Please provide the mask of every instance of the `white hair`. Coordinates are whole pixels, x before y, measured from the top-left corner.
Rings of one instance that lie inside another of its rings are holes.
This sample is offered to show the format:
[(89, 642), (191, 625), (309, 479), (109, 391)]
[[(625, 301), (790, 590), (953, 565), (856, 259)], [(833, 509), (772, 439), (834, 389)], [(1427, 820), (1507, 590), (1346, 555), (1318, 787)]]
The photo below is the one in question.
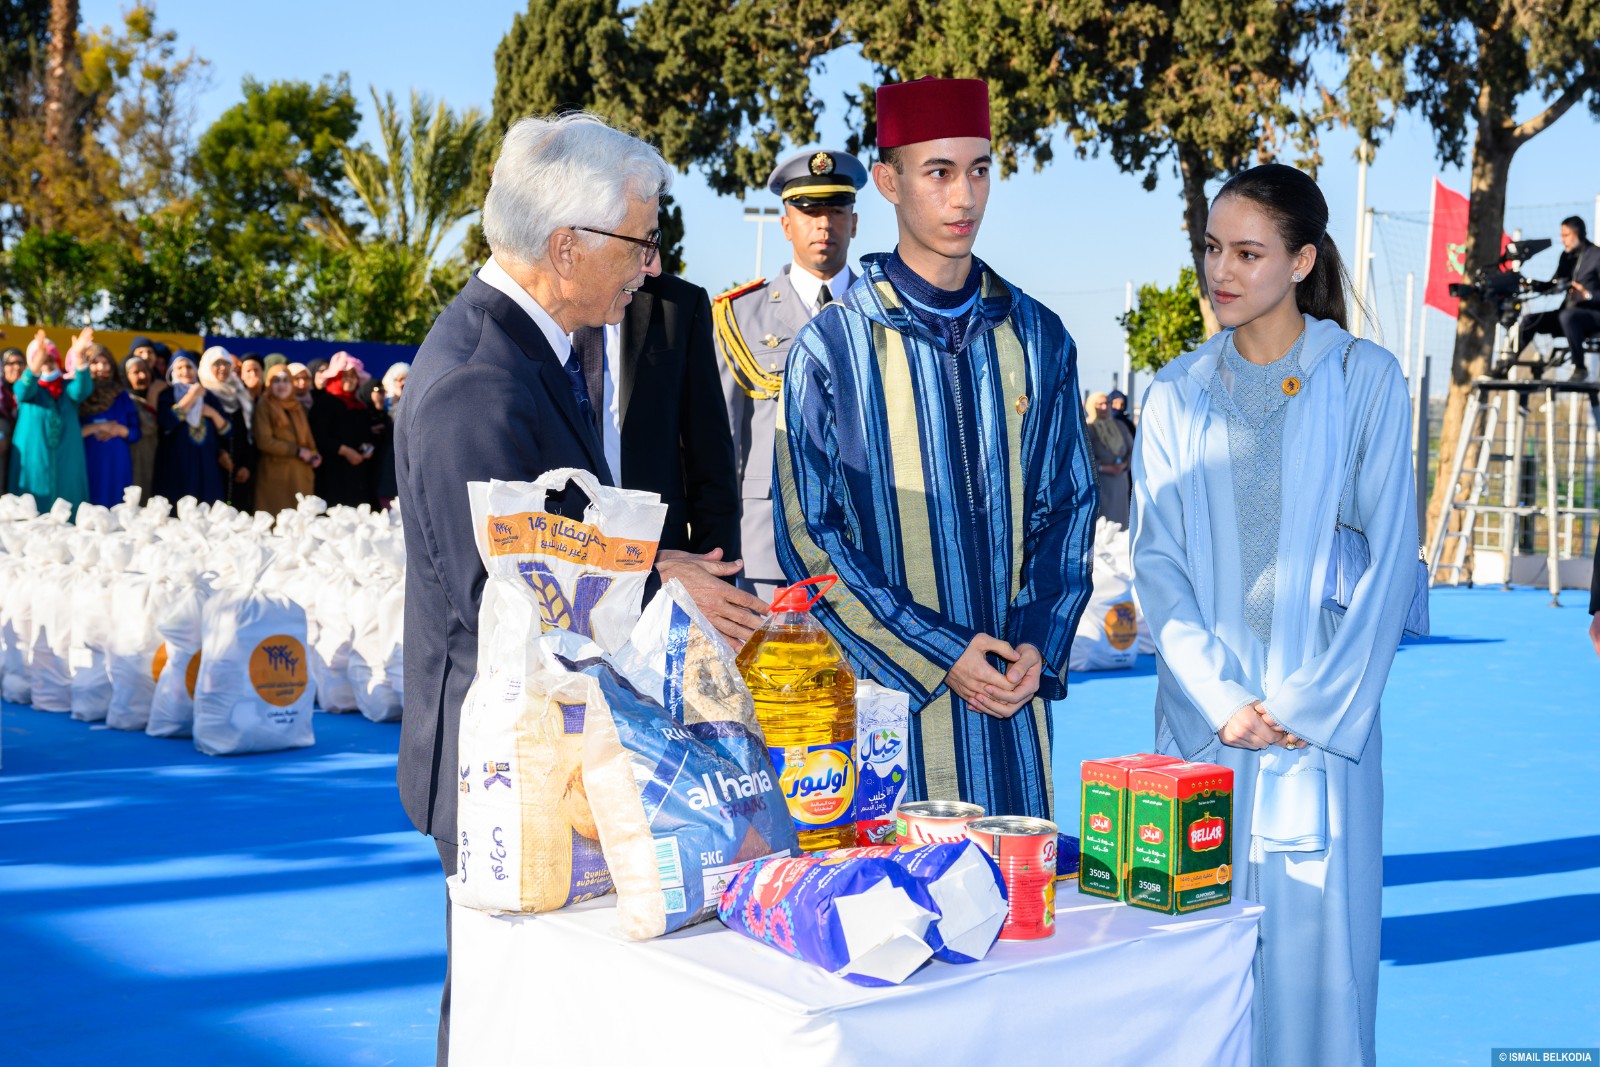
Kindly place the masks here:
[[(614, 230), (627, 214), (628, 200), (647, 201), (671, 189), (672, 171), (656, 148), (608, 125), (597, 116), (579, 111), (553, 117), (520, 119), (508, 129), (492, 174), (481, 223), (490, 250), (527, 264), (544, 260), (552, 233), (562, 226)], [(605, 239), (598, 235), (580, 234), (591, 247)]]

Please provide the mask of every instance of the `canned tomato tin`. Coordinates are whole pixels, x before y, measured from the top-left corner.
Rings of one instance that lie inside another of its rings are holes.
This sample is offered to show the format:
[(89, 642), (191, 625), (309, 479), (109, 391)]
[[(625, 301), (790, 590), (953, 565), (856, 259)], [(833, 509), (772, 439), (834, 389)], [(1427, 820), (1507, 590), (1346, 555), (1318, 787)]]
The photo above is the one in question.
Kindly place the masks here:
[(967, 835), (995, 860), (1005, 881), (1010, 909), (999, 936), (1001, 941), (1021, 941), (1048, 938), (1055, 932), (1055, 879), (1059, 828), (1049, 821), (1028, 817), (998, 816), (974, 820), (967, 828)]
[(986, 815), (981, 806), (959, 802), (940, 800), (905, 802), (896, 809), (895, 843), (917, 845), (960, 842), (966, 839), (967, 824)]

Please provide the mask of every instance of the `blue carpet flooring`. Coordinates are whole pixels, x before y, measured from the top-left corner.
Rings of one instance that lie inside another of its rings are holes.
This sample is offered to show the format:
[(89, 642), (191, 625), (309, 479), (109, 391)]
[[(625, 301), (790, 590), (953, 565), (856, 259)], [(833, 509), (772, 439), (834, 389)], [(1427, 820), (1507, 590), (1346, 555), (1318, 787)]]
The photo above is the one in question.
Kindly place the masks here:
[[(398, 727), (319, 715), (315, 749), (235, 759), (201, 757), (188, 743), (128, 735), (7, 704), (0, 713), (0, 1063), (23, 1065), (421, 1065), (431, 1063), (443, 958), (443, 889), (431, 843), (410, 830), (392, 785)], [(1493, 1046), (1600, 1046), (1600, 665), (1586, 639), (1581, 597), (1568, 592), (1565, 610), (1551, 610), (1546, 593), (1479, 590), (1435, 593), (1433, 639), (1403, 646), (1385, 701), (1386, 788), (1384, 948), (1378, 1029), (1380, 1059), (1387, 1064), (1484, 1064)], [(1062, 824), (1077, 821), (1076, 763), (1083, 758), (1148, 748), (1154, 677), (1149, 659), (1132, 672), (1078, 677), (1055, 726)]]

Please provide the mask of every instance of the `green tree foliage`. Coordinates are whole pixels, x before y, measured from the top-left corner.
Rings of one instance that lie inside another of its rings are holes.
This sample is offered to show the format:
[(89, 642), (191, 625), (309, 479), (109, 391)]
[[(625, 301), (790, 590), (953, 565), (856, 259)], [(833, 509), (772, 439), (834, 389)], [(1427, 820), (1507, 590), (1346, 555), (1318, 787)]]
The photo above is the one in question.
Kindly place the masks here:
[[(472, 165), (487, 124), (476, 108), (455, 116), (442, 101), (436, 105), (426, 96), (412, 91), (408, 116), (403, 116), (392, 93), (379, 98), (375, 88), (372, 92), (381, 140), (381, 154), (365, 146), (344, 150), (345, 177), (375, 228), (375, 237), (391, 245), (408, 249), (426, 261), (434, 258), (449, 231), (477, 209), (471, 197)], [(340, 236), (347, 242), (355, 236), (347, 231)]]
[(22, 307), (25, 322), (47, 325), (76, 325), (86, 322), (106, 274), (107, 247), (82, 240), (66, 232), (29, 229), (3, 257), (3, 277), (6, 287)]
[(1137, 370), (1154, 373), (1174, 359), (1197, 346), (1205, 337), (1198, 286), (1193, 267), (1186, 265), (1181, 270), (1174, 286), (1164, 288), (1150, 282), (1140, 286), (1136, 307), (1118, 318), (1127, 336), (1132, 367)]
[[(715, 191), (738, 194), (761, 185), (783, 150), (812, 140), (825, 106), (811, 82), (831, 52), (854, 46), (873, 64), (879, 82), (929, 76), (984, 78), (990, 84), (996, 156), (1005, 175), (1030, 158), (1037, 168), (1053, 159), (1052, 137), (1065, 131), (1081, 156), (1106, 151), (1119, 166), (1153, 187), (1160, 173), (1175, 168), (1183, 184), (1183, 220), (1200, 277), (1208, 182), (1257, 160), (1271, 159), (1292, 146), (1314, 167), (1315, 126), (1325, 118), (1321, 99), (1311, 108), (1296, 102), (1310, 85), (1310, 55), (1335, 24), (1338, 8), (1331, 0), (1247, 0), (1222, 6), (1207, 0), (1080, 0), (1050, 5), (1027, 0), (977, 0), (956, 4), (919, 0), (796, 0), (717, 6), (678, 0), (655, 0), (621, 12), (615, 0), (531, 0), (497, 51), (496, 130), (513, 118), (580, 104), (652, 140), (679, 169), (700, 168)], [(839, 101), (856, 132), (846, 147), (859, 152), (876, 142), (872, 85), (862, 85)]]
[(233, 262), (259, 261), (273, 268), (287, 265), (324, 231), (342, 225), (347, 198), (343, 150), (357, 131), (361, 117), (346, 74), (314, 84), (292, 81), (264, 83), (248, 78), (243, 83), (244, 99), (223, 113), (200, 137), (194, 157), (198, 194), (210, 222), (213, 245)]
[(195, 98), (206, 86), (207, 63), (192, 51), (180, 55), (176, 31), (158, 27), (153, 6), (139, 5), (125, 11), (123, 25), (84, 35), (79, 47), (82, 69), (80, 88), (93, 99), (103, 102), (95, 119), (99, 138), (116, 162), (123, 210), (138, 219), (188, 197), (193, 189), (190, 159), (194, 138)]
[(30, 83), (40, 75), (46, 46), (50, 5), (49, 0), (0, 0), (0, 121), (10, 122), (25, 108)]
[(224, 302), (228, 279), (211, 247), (197, 211), (192, 208), (162, 212), (139, 220), (139, 243), (117, 247), (106, 295), (111, 306), (106, 325), (115, 329), (208, 333)]
[[(1432, 128), (1441, 162), (1461, 165), (1470, 141), (1470, 188), (1465, 260), (1470, 266), (1497, 258), (1503, 231), (1509, 170), (1518, 150), (1580, 103), (1600, 117), (1600, 7), (1587, 3), (1528, 3), (1517, 0), (1361, 0), (1347, 11), (1345, 47), (1352, 60), (1343, 98), (1352, 101), (1373, 100), (1418, 110)], [(1466, 300), (1458, 317), (1449, 391), (1439, 447), (1440, 465), (1454, 456), (1471, 382), (1486, 372), (1494, 338), (1493, 310), (1482, 301)], [(1456, 489), (1444, 476), (1437, 478), (1429, 509), (1430, 525)], [(1370, 104), (1357, 120), (1382, 129), (1382, 115)]]

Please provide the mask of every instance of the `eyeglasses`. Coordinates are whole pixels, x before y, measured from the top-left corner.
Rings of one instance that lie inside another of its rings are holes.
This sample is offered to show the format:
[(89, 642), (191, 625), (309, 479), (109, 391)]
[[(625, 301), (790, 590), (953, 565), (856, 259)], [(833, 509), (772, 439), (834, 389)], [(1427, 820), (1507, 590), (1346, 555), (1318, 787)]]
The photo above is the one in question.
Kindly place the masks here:
[(662, 234), (660, 229), (653, 230), (644, 238), (634, 237), (589, 227), (579, 226), (573, 228), (579, 230), (614, 238), (645, 248), (643, 264), (647, 266), (654, 261), (659, 252)]

